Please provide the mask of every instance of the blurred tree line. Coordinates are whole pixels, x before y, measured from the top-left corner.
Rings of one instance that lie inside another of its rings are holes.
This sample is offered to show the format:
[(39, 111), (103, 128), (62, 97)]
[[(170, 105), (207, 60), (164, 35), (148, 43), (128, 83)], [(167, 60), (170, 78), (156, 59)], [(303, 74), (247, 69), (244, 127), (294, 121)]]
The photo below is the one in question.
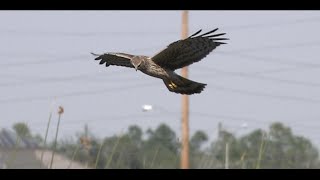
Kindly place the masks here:
[[(190, 138), (190, 162), (191, 168), (220, 168), (245, 169), (264, 168), (262, 169), (303, 168), (320, 168), (320, 164), (318, 151), (311, 141), (301, 136), (293, 134), (290, 128), (285, 126), (281, 123), (272, 123), (267, 131), (261, 129), (257, 129), (245, 135), (238, 137), (224, 129), (220, 129), (218, 133), (218, 138), (210, 142), (207, 134), (202, 131), (195, 132)], [(130, 169), (155, 168), (165, 168), (167, 169), (180, 167), (180, 143), (177, 135), (170, 127), (165, 124), (160, 124), (156, 129), (149, 129), (145, 132), (137, 125), (130, 126), (126, 131), (121, 134), (115, 135), (101, 139), (97, 138), (86, 125), (84, 130), (76, 134), (76, 138), (65, 139), (59, 142), (57, 150), (71, 159), (87, 164), (90, 168), (126, 168)], [(30, 129), (21, 125), (13, 127), (17, 132), (22, 129), (28, 129), (27, 133), (23, 130), (23, 134), (31, 135)]]

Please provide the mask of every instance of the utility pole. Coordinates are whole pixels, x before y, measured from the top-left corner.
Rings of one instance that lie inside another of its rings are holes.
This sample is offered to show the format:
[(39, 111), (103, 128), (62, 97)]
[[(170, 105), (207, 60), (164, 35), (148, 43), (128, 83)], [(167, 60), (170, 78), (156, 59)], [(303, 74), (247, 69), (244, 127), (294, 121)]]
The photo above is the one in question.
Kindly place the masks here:
[[(182, 95), (182, 141), (181, 160), (181, 169), (189, 169), (189, 99), (188, 95)], [(188, 11), (184, 10), (182, 13), (182, 29), (181, 38), (184, 39), (188, 37)], [(187, 78), (188, 76), (188, 69), (187, 67), (183, 67), (181, 71), (181, 76)]]
[(218, 138), (220, 141), (222, 129), (222, 124), (220, 121), (218, 124)]
[(229, 169), (229, 144), (227, 141), (225, 148), (225, 169)]

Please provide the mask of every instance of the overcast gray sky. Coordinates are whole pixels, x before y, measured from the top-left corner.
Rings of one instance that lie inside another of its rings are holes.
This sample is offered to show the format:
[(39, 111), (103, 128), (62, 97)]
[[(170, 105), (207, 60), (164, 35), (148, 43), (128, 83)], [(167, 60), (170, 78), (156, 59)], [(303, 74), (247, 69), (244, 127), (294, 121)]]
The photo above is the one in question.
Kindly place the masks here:
[[(86, 124), (97, 135), (101, 137), (121, 132), (131, 125), (136, 124), (144, 128), (155, 127), (163, 122), (169, 124), (180, 136), (181, 96), (168, 91), (161, 80), (152, 78), (134, 70), (121, 67), (105, 67), (98, 64), (90, 53), (117, 52), (125, 52), (135, 54), (152, 55), (181, 37), (181, 11), (0, 11), (0, 90), (0, 127), (10, 128), (14, 122), (27, 122), (35, 133), (44, 134), (53, 97), (57, 97), (53, 106), (56, 112), (59, 104), (65, 108), (58, 137), (72, 136)], [(226, 129), (237, 134), (241, 134), (257, 128), (266, 129), (272, 122), (279, 121), (291, 127), (294, 132), (311, 139), (316, 145), (320, 146), (320, 112), (319, 108), (320, 102), (320, 64), (319, 60), (320, 46), (320, 12), (316, 11), (189, 11), (189, 35), (200, 29), (208, 31), (218, 27), (220, 33), (225, 32), (230, 39), (229, 44), (221, 46), (203, 60), (189, 67), (191, 80), (209, 84), (202, 93), (190, 96), (190, 129), (192, 133), (198, 130), (205, 130), (212, 138), (216, 138), (218, 122), (221, 122)], [(53, 138), (58, 115), (54, 113), (49, 136)], [(142, 112), (142, 104), (150, 104), (154, 106), (154, 112)], [(246, 129), (240, 128), (243, 123), (248, 125)]]

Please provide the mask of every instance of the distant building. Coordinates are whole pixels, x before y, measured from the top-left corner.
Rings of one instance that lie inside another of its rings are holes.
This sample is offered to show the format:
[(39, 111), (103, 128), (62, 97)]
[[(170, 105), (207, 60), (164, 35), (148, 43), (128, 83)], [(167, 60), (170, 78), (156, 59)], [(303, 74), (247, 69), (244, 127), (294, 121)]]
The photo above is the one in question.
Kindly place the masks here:
[[(41, 146), (35, 139), (26, 137), (20, 137), (14, 132), (3, 128), (0, 132), (0, 169), (40, 169), (40, 167), (43, 169), (48, 169), (51, 160), (52, 151), (46, 149), (43, 158), (43, 162), (41, 162), (41, 158), (42, 150)], [(77, 162), (72, 162), (67, 158), (61, 155), (56, 154), (53, 163), (53, 168), (58, 169), (74, 168), (79, 169), (85, 168), (87, 167)], [(69, 167), (71, 163), (72, 167)]]

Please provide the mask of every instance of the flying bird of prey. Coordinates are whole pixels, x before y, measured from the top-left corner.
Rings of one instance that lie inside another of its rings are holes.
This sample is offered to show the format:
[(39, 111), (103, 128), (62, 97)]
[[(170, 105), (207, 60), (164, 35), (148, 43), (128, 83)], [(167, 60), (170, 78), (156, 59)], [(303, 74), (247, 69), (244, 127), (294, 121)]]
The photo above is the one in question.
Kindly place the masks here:
[(209, 32), (199, 35), (198, 34), (202, 31), (201, 29), (187, 38), (185, 39), (179, 40), (170, 44), (164, 49), (152, 57), (141, 55), (133, 55), (125, 53), (113, 52), (106, 53), (99, 55), (100, 54), (90, 53), (96, 56), (95, 60), (99, 60), (101, 65), (105, 63), (107, 67), (111, 65), (121, 66), (133, 68), (153, 77), (162, 79), (169, 91), (181, 94), (185, 94), (189, 95), (202, 92), (206, 85), (206, 84), (201, 83), (190, 80), (179, 75), (174, 72), (176, 70), (192, 64), (199, 61), (205, 57), (218, 46), (226, 43), (221, 41), (229, 39), (219, 37), (227, 33), (211, 34), (219, 30), (217, 28)]

